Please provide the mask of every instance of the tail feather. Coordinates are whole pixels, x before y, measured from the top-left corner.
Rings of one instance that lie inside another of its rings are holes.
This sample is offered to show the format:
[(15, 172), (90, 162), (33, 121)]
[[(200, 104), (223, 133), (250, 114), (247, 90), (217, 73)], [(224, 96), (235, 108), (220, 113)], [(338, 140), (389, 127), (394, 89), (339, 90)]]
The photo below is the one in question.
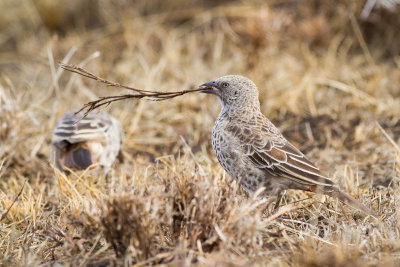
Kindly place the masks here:
[(338, 199), (342, 202), (369, 215), (376, 217), (377, 217), (376, 213), (352, 197), (335, 186), (325, 186), (321, 187), (314, 186), (310, 187), (310, 191), (317, 193), (321, 193)]
[(67, 151), (64, 157), (63, 163), (63, 167), (66, 167), (70, 169), (77, 170), (83, 170), (87, 168), (93, 164), (94, 163), (92, 159), (91, 151), (89, 149), (82, 147), (77, 148), (79, 149), (71, 150)]
[(325, 194), (338, 199), (342, 202), (352, 207), (362, 211), (369, 215), (374, 216), (376, 217), (376, 213), (370, 209), (368, 208), (357, 200), (352, 197), (346, 193), (338, 189), (337, 190), (326, 192), (324, 192)]

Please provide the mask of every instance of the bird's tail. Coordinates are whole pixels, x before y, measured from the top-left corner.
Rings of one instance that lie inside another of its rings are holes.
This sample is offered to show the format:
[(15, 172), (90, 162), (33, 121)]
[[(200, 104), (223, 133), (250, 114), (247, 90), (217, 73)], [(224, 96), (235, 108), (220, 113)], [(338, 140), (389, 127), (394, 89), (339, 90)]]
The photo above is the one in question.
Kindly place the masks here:
[(352, 207), (362, 211), (367, 214), (372, 216), (377, 217), (376, 213), (370, 209), (368, 208), (363, 204), (346, 193), (337, 188), (334, 188), (330, 187), (329, 189), (325, 188), (317, 190), (316, 191), (338, 199), (342, 202)]
[(75, 170), (83, 170), (87, 168), (93, 164), (94, 163), (92, 157), (91, 151), (87, 148), (83, 147), (77, 147), (76, 149), (70, 150), (65, 153), (63, 162), (62, 163), (63, 168), (67, 168)]

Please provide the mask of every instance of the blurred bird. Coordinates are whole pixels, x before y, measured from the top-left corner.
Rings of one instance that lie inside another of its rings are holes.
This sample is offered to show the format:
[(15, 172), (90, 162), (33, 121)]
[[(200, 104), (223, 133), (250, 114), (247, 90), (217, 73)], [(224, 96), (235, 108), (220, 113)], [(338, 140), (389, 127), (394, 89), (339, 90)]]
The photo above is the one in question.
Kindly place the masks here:
[(124, 137), (120, 123), (113, 117), (104, 111), (97, 111), (89, 113), (88, 116), (82, 119), (84, 113), (82, 112), (75, 114), (76, 110), (73, 110), (66, 113), (58, 122), (56, 127), (53, 132), (52, 139), (52, 146), (50, 158), (51, 162), (55, 162), (55, 166), (61, 171), (74, 170), (83, 170), (89, 167), (94, 167), (99, 165), (104, 167), (104, 172), (107, 173), (110, 169), (117, 156), (122, 156), (121, 151), (121, 147)]
[(222, 105), (222, 109), (215, 123), (212, 133), (212, 146), (219, 162), (229, 175), (238, 181), (249, 195), (255, 192), (260, 188), (264, 186), (263, 196), (277, 196), (276, 209), (279, 204), (282, 191), (288, 189), (297, 189), (325, 194), (337, 198), (347, 204), (372, 215), (372, 211), (344, 192), (328, 178), (321, 174), (320, 170), (309, 161), (306, 156), (290, 143), (280, 132), (261, 112), (257, 86), (250, 80), (245, 77), (237, 75), (228, 75), (206, 83), (200, 86), (202, 92), (216, 95)]

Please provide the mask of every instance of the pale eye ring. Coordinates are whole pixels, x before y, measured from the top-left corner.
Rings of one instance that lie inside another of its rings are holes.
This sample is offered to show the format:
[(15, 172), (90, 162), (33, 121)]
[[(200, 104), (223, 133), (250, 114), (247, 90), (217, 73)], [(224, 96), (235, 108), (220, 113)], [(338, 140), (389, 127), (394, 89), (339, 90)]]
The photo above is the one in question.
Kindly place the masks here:
[(223, 84), (222, 82), (222, 87), (225, 88), (229, 87), (229, 83), (225, 82)]

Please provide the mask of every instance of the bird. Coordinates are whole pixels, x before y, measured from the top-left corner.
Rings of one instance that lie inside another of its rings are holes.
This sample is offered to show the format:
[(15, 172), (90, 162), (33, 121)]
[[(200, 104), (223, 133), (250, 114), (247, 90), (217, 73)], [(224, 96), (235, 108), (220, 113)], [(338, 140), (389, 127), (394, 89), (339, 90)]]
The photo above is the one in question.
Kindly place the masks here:
[(57, 169), (64, 172), (84, 170), (90, 167), (95, 168), (102, 165), (104, 173), (108, 173), (117, 156), (122, 160), (121, 146), (124, 140), (124, 134), (120, 122), (105, 111), (93, 111), (89, 113), (84, 118), (84, 111), (70, 110), (63, 115), (59, 120), (52, 134), (50, 162), (54, 164)]
[(294, 189), (324, 194), (336, 198), (345, 203), (370, 215), (375, 213), (340, 189), (331, 179), (326, 176), (298, 149), (287, 140), (273, 123), (263, 115), (260, 108), (259, 93), (258, 89), (254, 82), (242, 75), (227, 75), (203, 84), (199, 88), (202, 93), (216, 95), (221, 105), (221, 110), (215, 122), (212, 132), (212, 147), (219, 162), (225, 171), (238, 182), (247, 194), (251, 195), (261, 189), (261, 196), (276, 198), (275, 208), (279, 207), (282, 191), (289, 189)]

